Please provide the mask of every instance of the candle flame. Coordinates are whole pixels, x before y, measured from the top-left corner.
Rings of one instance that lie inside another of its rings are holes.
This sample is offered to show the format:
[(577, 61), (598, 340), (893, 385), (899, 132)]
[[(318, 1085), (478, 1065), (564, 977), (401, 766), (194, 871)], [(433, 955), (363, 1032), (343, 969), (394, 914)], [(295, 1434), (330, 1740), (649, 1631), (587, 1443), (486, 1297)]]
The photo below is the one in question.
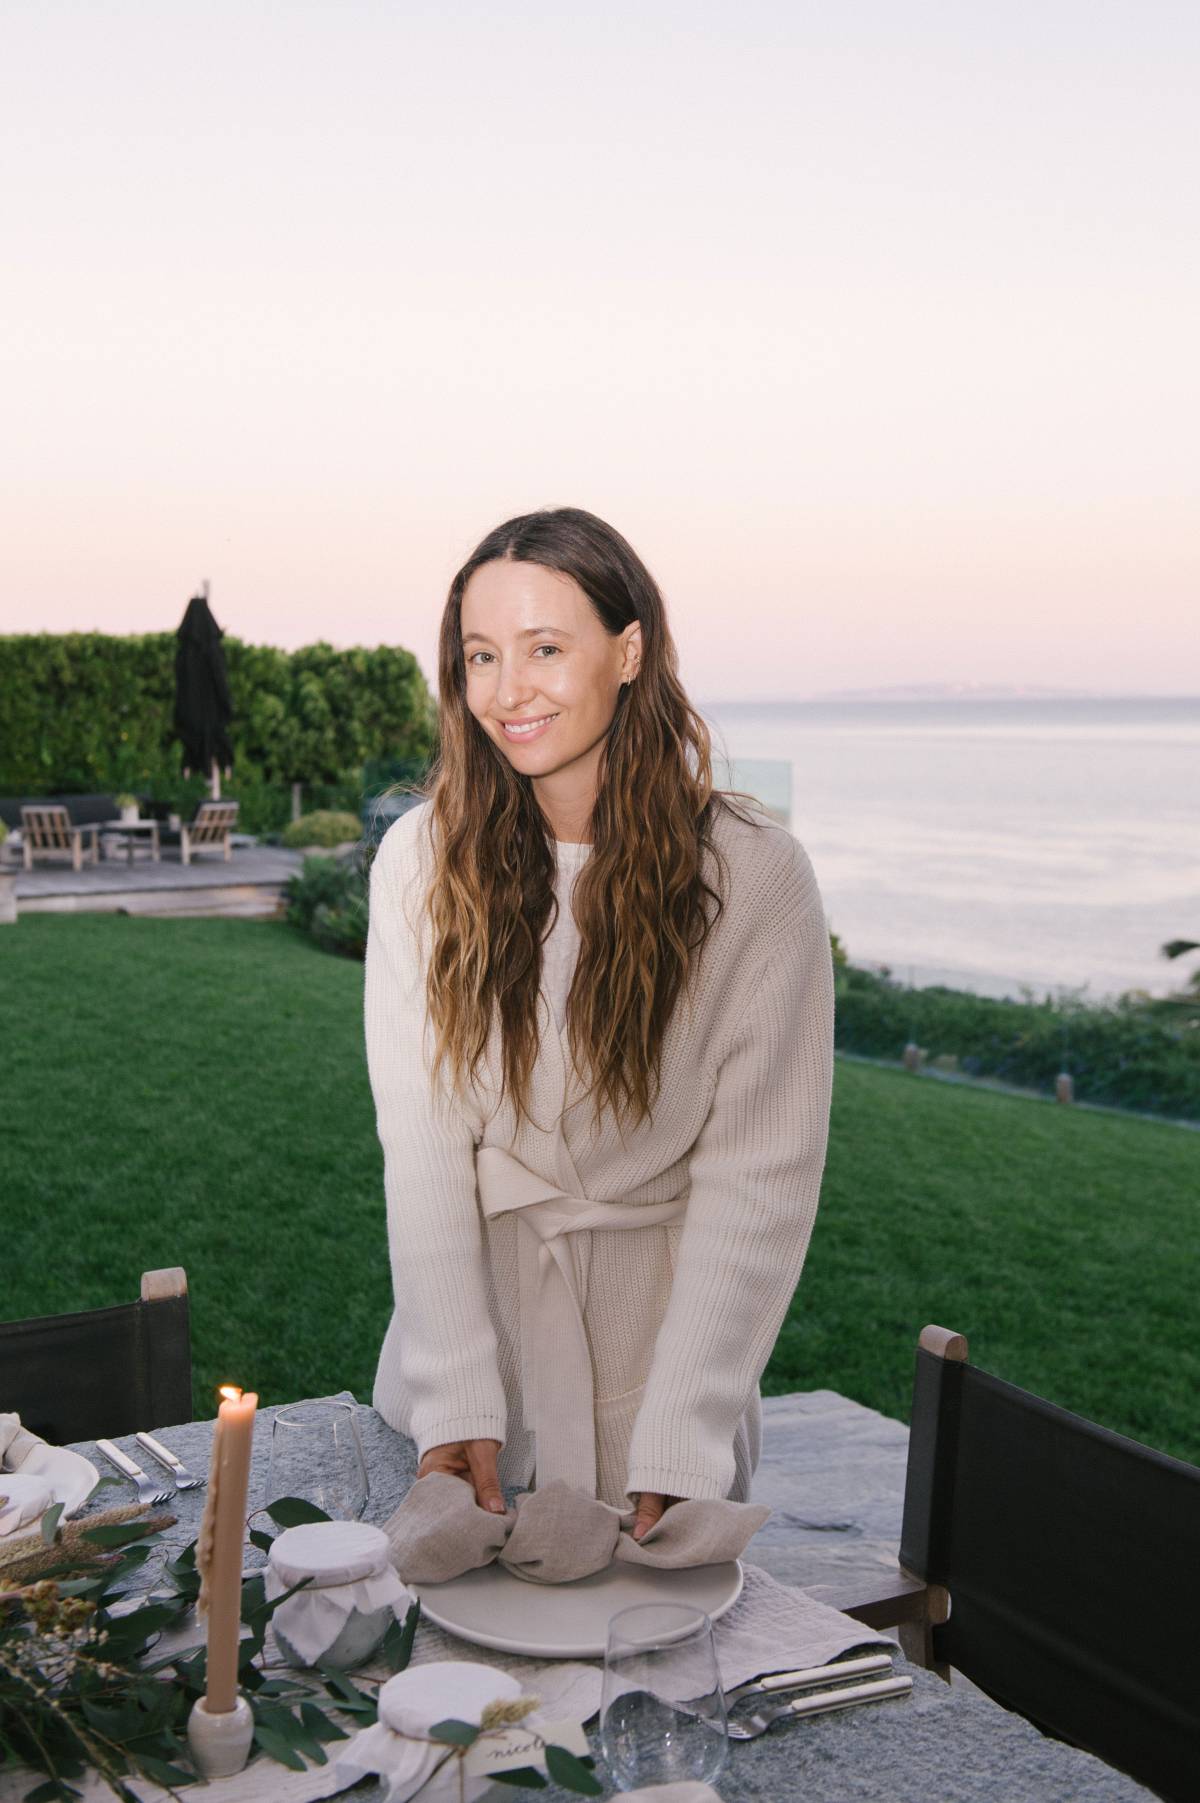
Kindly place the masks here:
[(219, 1389), (220, 1396), (229, 1401), (241, 1401), (243, 1394), (242, 1389), (233, 1385), (222, 1385)]

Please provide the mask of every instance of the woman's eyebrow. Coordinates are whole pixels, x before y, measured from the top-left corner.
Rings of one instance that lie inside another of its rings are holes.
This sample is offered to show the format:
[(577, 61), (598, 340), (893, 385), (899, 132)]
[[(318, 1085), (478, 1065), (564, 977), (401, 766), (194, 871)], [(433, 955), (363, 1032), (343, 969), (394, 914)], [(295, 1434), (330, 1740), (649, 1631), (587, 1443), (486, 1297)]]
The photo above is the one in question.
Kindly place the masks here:
[[(526, 638), (548, 634), (564, 638), (572, 638), (576, 635), (561, 627), (547, 625), (530, 627), (519, 632), (516, 636), (520, 638)], [(475, 640), (481, 640), (487, 642), (485, 635), (476, 632), (464, 635), (463, 641), (464, 645)]]

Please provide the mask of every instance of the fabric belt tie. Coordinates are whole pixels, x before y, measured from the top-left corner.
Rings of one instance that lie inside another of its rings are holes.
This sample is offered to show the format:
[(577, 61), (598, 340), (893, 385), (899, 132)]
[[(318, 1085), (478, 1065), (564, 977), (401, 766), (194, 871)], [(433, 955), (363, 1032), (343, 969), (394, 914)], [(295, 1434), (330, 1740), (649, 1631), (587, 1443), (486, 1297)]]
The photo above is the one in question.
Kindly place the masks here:
[(516, 1215), (517, 1229), (522, 1382), (525, 1425), (535, 1436), (537, 1487), (560, 1479), (595, 1496), (597, 1479), (593, 1371), (572, 1251), (567, 1236), (576, 1232), (663, 1226), (681, 1220), (686, 1211), (687, 1196), (659, 1203), (635, 1204), (584, 1199), (558, 1188), (499, 1147), (482, 1147), (475, 1154), (478, 1189), (482, 1213), (489, 1220), (510, 1212)]

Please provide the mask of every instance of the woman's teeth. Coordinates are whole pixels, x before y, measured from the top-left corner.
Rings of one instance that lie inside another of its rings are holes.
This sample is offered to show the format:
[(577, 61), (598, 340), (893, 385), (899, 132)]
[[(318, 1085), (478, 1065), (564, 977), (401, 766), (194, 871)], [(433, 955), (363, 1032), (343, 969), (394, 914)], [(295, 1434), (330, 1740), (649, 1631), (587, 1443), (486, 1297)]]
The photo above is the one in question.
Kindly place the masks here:
[(513, 725), (503, 722), (503, 728), (507, 736), (514, 738), (527, 737), (536, 732), (556, 718), (558, 714), (553, 714), (534, 721)]

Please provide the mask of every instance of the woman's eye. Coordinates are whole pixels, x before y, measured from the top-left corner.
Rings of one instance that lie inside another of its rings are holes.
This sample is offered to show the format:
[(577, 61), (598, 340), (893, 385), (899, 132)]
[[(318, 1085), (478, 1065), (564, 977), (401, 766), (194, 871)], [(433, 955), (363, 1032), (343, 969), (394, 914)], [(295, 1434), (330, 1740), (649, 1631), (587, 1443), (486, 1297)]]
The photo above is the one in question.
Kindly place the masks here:
[[(491, 654), (483, 651), (467, 655), (467, 665), (475, 664), (479, 658), (491, 658)], [(547, 643), (536, 647), (538, 651), (548, 650), (558, 654), (561, 648), (551, 644)]]

